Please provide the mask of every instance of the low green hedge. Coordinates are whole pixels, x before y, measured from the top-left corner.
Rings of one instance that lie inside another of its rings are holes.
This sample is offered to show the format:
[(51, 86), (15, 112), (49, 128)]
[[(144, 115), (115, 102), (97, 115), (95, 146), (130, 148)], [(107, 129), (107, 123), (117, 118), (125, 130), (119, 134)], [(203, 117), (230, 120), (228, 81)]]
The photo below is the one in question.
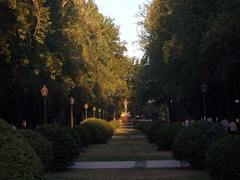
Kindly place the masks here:
[(53, 160), (50, 165), (50, 169), (54, 171), (64, 170), (65, 169), (72, 165), (73, 162), (75, 161), (79, 154), (79, 151), (78, 146), (73, 138), (69, 132), (65, 129), (58, 126), (49, 125), (45, 125), (43, 126), (38, 128), (37, 131), (46, 138), (52, 143), (53, 153)]
[(170, 150), (172, 146), (174, 139), (180, 130), (181, 130), (182, 126), (181, 124), (177, 123), (171, 123), (167, 124), (164, 124), (160, 126), (155, 131), (156, 142), (159, 150)]
[(205, 157), (207, 148), (214, 142), (221, 137), (226, 136), (228, 133), (220, 126), (214, 123), (206, 122), (195, 122), (189, 126), (185, 127), (182, 128), (176, 137), (173, 144), (172, 148), (173, 156), (178, 160), (190, 163), (191, 167), (197, 169), (199, 169), (204, 168), (205, 164)]
[(112, 127), (115, 132), (119, 127), (120, 129), (120, 122), (117, 120), (113, 120), (109, 122), (109, 123)]
[(90, 123), (86, 122), (88, 123), (83, 123), (82, 125), (87, 128), (91, 135), (92, 141), (95, 144), (102, 144), (107, 142), (108, 138), (108, 133), (104, 127), (98, 124), (92, 123)]
[(49, 168), (49, 166), (53, 158), (53, 150), (50, 142), (44, 137), (38, 133), (34, 131), (25, 129), (20, 129), (22, 130), (18, 130), (25, 140), (30, 144), (37, 154), (41, 160), (41, 161), (44, 166), (45, 170), (48, 170)]
[(30, 145), (25, 141), (17, 130), (15, 130), (7, 123), (4, 120), (0, 119), (0, 179), (5, 180), (40, 180), (44, 179), (44, 169), (40, 159), (39, 158), (36, 153)]
[(206, 155), (206, 168), (213, 180), (227, 180), (225, 179), (234, 180), (240, 179), (240, 137), (239, 135), (237, 136), (228, 136), (221, 138), (211, 145), (208, 149)]
[(81, 150), (82, 146), (81, 138), (78, 132), (75, 128), (71, 128), (67, 127), (68, 128), (65, 128), (71, 135), (75, 141), (78, 146), (79, 150), (80, 148)]
[(83, 120), (81, 124), (86, 124), (84, 123), (99, 125), (97, 126), (102, 126), (107, 131), (109, 139), (110, 138), (111, 138), (113, 134), (113, 127), (106, 121), (101, 119), (93, 118), (88, 118), (90, 119), (85, 119), (84, 122)]
[(87, 127), (86, 127), (82, 125), (78, 126), (73, 128), (77, 131), (77, 132), (80, 138), (81, 142), (84, 147), (88, 147), (87, 146), (94, 143), (93, 140), (92, 136), (90, 132)]
[(150, 122), (137, 122), (135, 125), (135, 127), (144, 133), (147, 137), (149, 142), (151, 143), (155, 143), (156, 141), (156, 132), (155, 132), (159, 127), (161, 125), (165, 122), (162, 121), (154, 121)]

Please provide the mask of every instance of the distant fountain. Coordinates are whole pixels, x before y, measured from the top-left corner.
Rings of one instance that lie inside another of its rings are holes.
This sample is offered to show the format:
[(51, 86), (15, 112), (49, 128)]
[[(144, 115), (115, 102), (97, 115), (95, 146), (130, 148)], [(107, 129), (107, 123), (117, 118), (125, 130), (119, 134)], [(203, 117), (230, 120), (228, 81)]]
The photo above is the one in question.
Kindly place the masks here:
[(131, 120), (131, 115), (129, 111), (128, 113), (128, 105), (129, 103), (127, 99), (126, 98), (123, 102), (124, 107), (124, 111), (122, 112), (120, 120), (122, 124), (126, 124), (131, 123), (130, 118)]

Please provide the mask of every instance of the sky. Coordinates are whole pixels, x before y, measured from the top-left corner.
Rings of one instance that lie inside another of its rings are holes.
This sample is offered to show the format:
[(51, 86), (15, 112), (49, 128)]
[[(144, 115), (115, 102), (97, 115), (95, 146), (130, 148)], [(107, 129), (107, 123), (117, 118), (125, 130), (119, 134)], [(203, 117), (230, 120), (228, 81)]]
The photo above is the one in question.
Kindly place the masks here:
[(131, 57), (136, 56), (134, 57), (141, 58), (143, 54), (143, 53), (137, 43), (133, 43), (137, 41), (138, 41), (137, 24), (136, 24), (138, 20), (136, 16), (136, 14), (138, 14), (139, 9), (139, 5), (143, 5), (142, 4), (147, 2), (147, 0), (95, 0), (100, 12), (105, 16), (113, 18), (116, 25), (120, 26), (120, 35), (121, 41), (126, 41), (127, 45), (126, 46), (128, 50), (127, 55)]

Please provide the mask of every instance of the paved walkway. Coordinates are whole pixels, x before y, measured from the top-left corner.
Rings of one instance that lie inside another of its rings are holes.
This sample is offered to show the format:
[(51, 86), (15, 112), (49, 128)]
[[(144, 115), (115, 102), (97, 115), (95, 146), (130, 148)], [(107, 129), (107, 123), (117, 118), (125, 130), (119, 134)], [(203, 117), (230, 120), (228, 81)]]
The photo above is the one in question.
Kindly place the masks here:
[(149, 161), (116, 161), (108, 162), (110, 161), (105, 161), (97, 162), (99, 161), (93, 162), (77, 162), (71, 167), (74, 169), (119, 169), (138, 168), (175, 168), (188, 167), (188, 164), (183, 164), (177, 161), (173, 160), (151, 160)]
[(139, 131), (134, 128), (119, 128), (110, 141), (107, 144), (93, 145), (85, 149), (78, 160), (80, 162), (75, 162), (72, 168), (77, 169), (115, 169), (138, 168), (173, 168), (186, 167), (188, 164), (182, 164), (179, 162), (172, 159), (171, 152), (162, 151), (158, 151), (156, 144), (149, 144), (145, 136)]

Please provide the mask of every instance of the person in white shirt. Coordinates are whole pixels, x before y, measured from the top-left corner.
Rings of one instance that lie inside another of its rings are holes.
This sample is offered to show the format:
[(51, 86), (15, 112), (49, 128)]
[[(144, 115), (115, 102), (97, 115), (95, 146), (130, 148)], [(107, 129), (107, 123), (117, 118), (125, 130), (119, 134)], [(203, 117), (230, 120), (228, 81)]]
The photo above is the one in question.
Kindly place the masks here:
[(232, 134), (237, 134), (237, 123), (235, 121), (231, 121), (229, 124), (229, 132)]

